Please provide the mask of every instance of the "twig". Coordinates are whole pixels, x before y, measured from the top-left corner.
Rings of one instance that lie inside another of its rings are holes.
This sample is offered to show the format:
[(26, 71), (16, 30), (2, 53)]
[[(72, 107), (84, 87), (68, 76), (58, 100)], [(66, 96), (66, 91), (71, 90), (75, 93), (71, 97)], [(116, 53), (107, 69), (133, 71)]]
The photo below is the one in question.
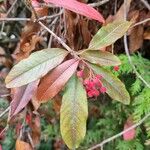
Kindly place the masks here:
[(131, 28), (132, 28), (139, 25), (143, 24), (149, 21), (150, 21), (150, 18), (148, 18), (144, 20), (137, 23), (130, 27)]
[(6, 130), (7, 132), (7, 130), (9, 127), (8, 123), (5, 128), (0, 132), (0, 136), (2, 136), (3, 135)]
[[(9, 9), (6, 14), (6, 18), (7, 17), (14, 7), (17, 1), (18, 0), (15, 0)], [(0, 34), (0, 38), (3, 31), (5, 24), (4, 20), (2, 23)]]
[[(136, 68), (132, 61), (129, 51), (127, 40), (127, 34), (125, 34), (124, 37), (124, 45), (126, 54), (128, 58), (130, 64), (133, 69), (133, 70), (139, 79), (149, 88), (150, 88), (149, 82), (148, 84), (147, 81), (144, 80), (144, 79), (139, 73), (136, 69)], [(126, 11), (127, 0), (124, 0), (124, 18), (126, 21), (127, 17), (127, 9)]]
[[(50, 48), (52, 44), (52, 42), (53, 36), (51, 35), (49, 39), (48, 46), (48, 48)], [(58, 18), (59, 17), (55, 18), (51, 24), (55, 24), (57, 22)], [(55, 28), (55, 26), (52, 26), (52, 32), (54, 32)]]
[(110, 1), (108, 0), (103, 0), (101, 1), (89, 4), (90, 6), (94, 7), (98, 7)]
[(66, 51), (67, 50), (72, 53), (73, 53), (73, 51), (65, 42), (52, 31), (40, 21), (37, 22), (45, 29), (54, 37), (62, 44), (65, 49), (66, 47)]
[(149, 11), (150, 11), (150, 7), (149, 3), (145, 0), (141, 0), (142, 3), (146, 6)]
[(142, 119), (137, 123), (133, 125), (125, 130), (109, 138), (101, 142), (101, 143), (94, 146), (88, 149), (89, 150), (93, 150), (99, 147), (101, 147), (107, 143), (121, 136), (127, 132), (141, 125), (144, 121), (150, 117), (150, 113), (149, 113), (144, 117), (142, 118), (144, 119)]
[[(32, 19), (30, 18), (0, 18), (0, 21), (32, 21)], [(58, 16), (62, 14), (62, 12), (60, 13), (49, 16), (45, 16), (38, 19), (40, 21), (48, 19), (51, 19)]]
[(6, 94), (0, 95), (0, 98), (2, 98), (10, 96), (12, 94), (8, 93), (10, 94)]
[(129, 62), (133, 69), (138, 78), (149, 88), (150, 88), (150, 84), (149, 83), (148, 84), (146, 80), (145, 82), (145, 80), (139, 73), (136, 69), (136, 68), (133, 63), (130, 55), (127, 43), (127, 36), (125, 33), (124, 37), (124, 41), (125, 51), (128, 58)]
[(28, 138), (33, 149), (35, 148), (32, 138), (29, 132), (28, 133), (27, 132)]
[(10, 106), (0, 114), (0, 118), (4, 116), (10, 109)]

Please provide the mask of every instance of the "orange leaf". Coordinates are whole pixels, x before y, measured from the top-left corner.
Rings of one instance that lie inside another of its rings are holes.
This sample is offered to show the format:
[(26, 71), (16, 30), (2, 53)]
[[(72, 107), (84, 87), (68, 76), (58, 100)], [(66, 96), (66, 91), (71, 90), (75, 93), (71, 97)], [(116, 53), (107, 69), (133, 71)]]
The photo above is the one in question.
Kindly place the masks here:
[(16, 143), (16, 150), (33, 150), (29, 143), (23, 142), (25, 141), (17, 140)]
[(79, 61), (75, 59), (71, 59), (71, 60), (66, 61), (57, 67), (51, 72), (46, 75), (41, 82), (41, 83), (38, 88), (37, 91), (37, 99), (42, 102), (44, 102), (46, 100), (52, 99), (63, 87), (66, 83), (76, 70), (78, 66)]

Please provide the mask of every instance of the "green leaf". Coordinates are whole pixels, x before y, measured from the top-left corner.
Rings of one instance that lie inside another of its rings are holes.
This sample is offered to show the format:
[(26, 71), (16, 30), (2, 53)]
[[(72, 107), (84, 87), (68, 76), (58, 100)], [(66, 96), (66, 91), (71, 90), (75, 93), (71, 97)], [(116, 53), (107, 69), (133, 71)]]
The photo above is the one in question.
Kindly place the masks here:
[(90, 43), (89, 45), (89, 49), (97, 50), (108, 46), (112, 44), (124, 35), (125, 33), (129, 28), (131, 24), (131, 22), (125, 21), (117, 21), (119, 22), (114, 22), (102, 27), (93, 38)]
[(88, 109), (86, 92), (82, 84), (78, 78), (74, 76), (72, 76), (67, 85), (65, 92), (63, 96), (61, 109), (60, 114), (60, 123), (61, 133), (62, 137), (66, 144), (70, 149), (74, 149), (78, 147), (80, 143), (83, 139), (86, 133), (86, 122), (88, 114)]
[(60, 64), (68, 53), (66, 50), (58, 48), (52, 48), (50, 49), (46, 49), (36, 52), (32, 53), (28, 58), (21, 61), (16, 65), (14, 66), (6, 78), (6, 87), (8, 88), (19, 87), (23, 85), (27, 84), (38, 79), (42, 77), (59, 64)]
[(93, 64), (88, 63), (89, 65), (93, 70), (96, 74), (99, 74), (103, 76), (103, 78), (101, 80), (103, 84), (107, 89), (107, 94), (113, 99), (121, 102), (125, 104), (129, 104), (130, 102), (130, 98), (129, 94), (126, 89), (124, 84), (115, 76), (109, 71), (103, 68)]
[(89, 49), (86, 50), (84, 50), (79, 53), (80, 56), (84, 59), (92, 63), (101, 65), (102, 66), (116, 66), (121, 64), (121, 63), (118, 57), (109, 52), (105, 51), (99, 51), (101, 50), (93, 51)]

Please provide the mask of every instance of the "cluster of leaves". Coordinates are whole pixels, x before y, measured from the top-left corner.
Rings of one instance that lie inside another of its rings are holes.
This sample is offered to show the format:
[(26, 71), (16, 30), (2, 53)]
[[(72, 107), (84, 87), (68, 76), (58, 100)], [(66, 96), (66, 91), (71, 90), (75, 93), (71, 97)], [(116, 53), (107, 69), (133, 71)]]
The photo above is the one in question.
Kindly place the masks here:
[[(70, 149), (77, 148), (84, 137), (86, 132), (86, 122), (88, 114), (87, 95), (82, 83), (77, 77), (78, 76), (74, 75), (79, 66), (87, 68), (89, 74), (99, 74), (103, 77), (101, 81), (106, 88), (107, 89), (106, 93), (115, 100), (121, 101), (125, 104), (129, 104), (130, 99), (129, 95), (124, 86), (123, 83), (110, 72), (101, 66), (111, 66), (120, 65), (119, 59), (114, 55), (108, 52), (98, 50), (110, 45), (122, 36), (127, 31), (131, 24), (130, 22), (126, 21), (119, 21), (108, 25), (101, 28), (93, 38), (90, 43), (88, 49), (84, 50), (80, 50), (79, 52), (71, 51), (71, 53), (64, 49), (57, 48), (53, 48), (41, 50), (37, 52), (32, 53), (28, 58), (22, 60), (14, 66), (6, 78), (6, 88), (15, 88), (13, 99), (11, 103), (11, 107), (10, 118), (19, 113), (28, 103), (33, 97), (35, 95), (34, 100), (40, 103), (46, 102), (51, 99), (55, 97), (62, 89), (67, 82), (67, 85), (63, 94), (60, 115), (60, 122), (61, 134), (65, 142)], [(63, 62), (63, 61), (69, 53), (74, 57), (72, 58)], [(63, 3), (61, 3), (61, 6), (64, 6)], [(57, 2), (58, 6), (60, 4)], [(39, 79), (41, 79), (40, 84)]]
[[(130, 97), (124, 85), (112, 72), (104, 67), (117, 66), (121, 64), (120, 60), (116, 56), (111, 53), (101, 50), (112, 44), (122, 36), (130, 27), (131, 23), (127, 21), (114, 21), (114, 22), (102, 27), (91, 40), (87, 49), (77, 50), (78, 52), (69, 49), (69, 51), (59, 48), (54, 48), (44, 49), (31, 53), (32, 50), (35, 49), (35, 43), (30, 42), (26, 44), (26, 40), (24, 38), (22, 44), (27, 46), (23, 51), (27, 50), (28, 45), (30, 45), (31, 52), (28, 49), (27, 58), (22, 60), (16, 64), (5, 79), (7, 88), (12, 88), (13, 97), (10, 106), (10, 120), (22, 110), (26, 107), (28, 103), (32, 100), (33, 106), (36, 102), (36, 109), (38, 109), (41, 104), (47, 102), (57, 96), (61, 93), (62, 98), (62, 102), (60, 110), (60, 128), (62, 137), (67, 146), (71, 149), (78, 148), (86, 133), (86, 123), (88, 115), (88, 111), (87, 94), (84, 86), (83, 85), (83, 80), (88, 79), (90, 80), (97, 75), (102, 76), (101, 82), (105, 88), (105, 92), (114, 100), (120, 101), (124, 104), (130, 104)], [(103, 17), (93, 8), (85, 4), (72, 0), (68, 1), (44, 0), (44, 2), (54, 4), (65, 8), (85, 16), (99, 21), (104, 23)], [(114, 103), (114, 107), (120, 109), (112, 114), (112, 109), (107, 114), (106, 110), (107, 106), (105, 105), (100, 108), (102, 117), (96, 125), (96, 130), (106, 126), (112, 122), (120, 129), (121, 122), (124, 122), (124, 116), (118, 117), (118, 114), (122, 113), (123, 104)], [(133, 84), (131, 88), (131, 94), (135, 99), (134, 107), (136, 108), (140, 107), (141, 111), (137, 112), (135, 109), (135, 115), (138, 119), (149, 111), (141, 109), (144, 107), (143, 103), (138, 101), (140, 98), (139, 94), (144, 95), (147, 91), (142, 84), (141, 80), (133, 78)], [(107, 132), (105, 128), (96, 133), (96, 137), (92, 131), (87, 137), (88, 141), (86, 147), (89, 141), (92, 143), (110, 136), (115, 133), (120, 132), (115, 130), (115, 126), (111, 126), (115, 132)], [(133, 145), (131, 143), (113, 144), (119, 149), (126, 147), (133, 149), (137, 147), (143, 147), (136, 140)], [(31, 7), (31, 1), (26, 1), (27, 6), (31, 8), (32, 14), (35, 18), (39, 12), (36, 13), (37, 9), (40, 5), (38, 1), (32, 0), (32, 4), (35, 10)], [(17, 140), (16, 145), (16, 149), (19, 149), (19, 145), (25, 145), (30, 149), (31, 146), (22, 141)], [(82, 70), (84, 75), (82, 79), (76, 75), (78, 70)], [(132, 68), (127, 68), (127, 75), (133, 74)], [(125, 68), (118, 73), (118, 75), (125, 75)], [(31, 118), (30, 117), (26, 116), (26, 121), (29, 126)], [(33, 24), (37, 26), (36, 31), (40, 28), (37, 20), (37, 22)], [(44, 131), (55, 130), (55, 128), (47, 127), (49, 129)], [(47, 133), (52, 136), (56, 136), (55, 131), (54, 134)], [(143, 74), (144, 70), (143, 71), (139, 69), (139, 72)], [(106, 120), (104, 116), (112, 119)], [(37, 37), (37, 43), (41, 39)], [(108, 147), (112, 148), (111, 143)], [(35, 120), (39, 120), (38, 116)], [(33, 132), (31, 136), (35, 136)], [(31, 125), (33, 130), (34, 125)], [(108, 110), (112, 108), (113, 104)], [(127, 110), (128, 113), (125, 116), (131, 111)], [(126, 60), (122, 61), (126, 63)], [(114, 120), (115, 116), (117, 120)], [(38, 128), (38, 123), (36, 127)]]
[[(89, 106), (89, 118), (87, 124), (87, 133), (84, 140), (81, 144), (80, 149), (86, 149), (91, 146), (101, 141), (122, 131), (127, 118), (132, 115), (133, 117), (135, 114), (135, 122), (137, 121), (146, 114), (148, 113), (149, 105), (146, 101), (149, 99), (148, 92), (145, 96), (143, 95), (147, 89), (142, 83), (141, 80), (138, 85), (136, 80), (140, 80), (135, 76), (131, 66), (127, 65), (128, 63), (128, 59), (126, 55), (120, 55), (119, 57), (122, 63), (122, 64), (117, 72), (115, 70), (114, 74), (120, 78), (125, 84), (128, 88), (130, 93), (132, 97), (132, 105), (128, 106), (122, 104), (111, 100), (110, 98), (105, 96), (101, 96), (97, 101), (90, 101)], [(118, 138), (104, 146), (104, 149), (111, 150), (111, 149), (124, 150), (148, 150), (149, 146), (144, 145), (146, 139), (149, 138), (149, 131), (144, 129), (148, 129), (149, 125), (149, 119), (145, 124), (145, 126), (138, 127), (136, 130), (136, 137), (132, 140), (128, 141), (124, 141), (122, 138)], [(44, 115), (41, 121), (42, 125), (42, 135), (41, 139), (40, 150), (45, 149), (52, 146), (52, 141), (61, 138), (59, 131), (59, 125), (58, 121), (52, 125), (47, 123)], [(137, 68), (139, 72), (143, 72), (145, 79), (148, 79), (147, 68), (149, 64), (148, 60), (141, 57), (141, 55), (133, 55), (131, 57), (135, 65), (140, 63), (140, 61), (141, 66)], [(46, 109), (50, 110), (49, 115), (54, 117), (55, 115), (52, 110), (51, 103), (53, 102), (51, 101), (43, 105), (42, 107), (49, 107)], [(12, 144), (8, 143), (3, 143), (3, 145), (7, 145), (8, 148)], [(137, 119), (137, 112), (140, 118)], [(138, 88), (138, 92), (133, 90)], [(145, 112), (145, 107), (147, 109)], [(142, 96), (142, 101), (141, 99)], [(147, 136), (146, 133), (147, 132)]]

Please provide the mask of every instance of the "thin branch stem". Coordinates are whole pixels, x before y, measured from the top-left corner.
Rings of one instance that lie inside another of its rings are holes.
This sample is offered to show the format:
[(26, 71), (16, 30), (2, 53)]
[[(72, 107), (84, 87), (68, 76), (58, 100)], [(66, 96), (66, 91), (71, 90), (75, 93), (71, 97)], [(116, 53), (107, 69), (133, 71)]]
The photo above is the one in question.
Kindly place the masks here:
[[(6, 14), (6, 18), (7, 17), (14, 7), (17, 2), (17, 0), (15, 0), (9, 9)], [(4, 29), (5, 23), (3, 20), (0, 33), (0, 38), (1, 36), (1, 35)]]
[(149, 11), (150, 11), (150, 7), (149, 3), (145, 0), (141, 0), (142, 3), (146, 6)]
[(32, 138), (29, 132), (28, 133), (27, 132), (28, 138), (33, 149), (35, 148)]
[(133, 69), (138, 78), (149, 88), (150, 88), (150, 84), (149, 83), (148, 84), (146, 80), (145, 82), (145, 80), (139, 73), (136, 69), (136, 68), (132, 61), (129, 51), (127, 43), (127, 36), (125, 33), (124, 37), (124, 41), (125, 51), (128, 58), (129, 62)]
[(105, 4), (106, 3), (110, 1), (108, 0), (103, 0), (101, 1), (89, 4), (90, 6), (94, 7), (98, 7)]
[[(32, 21), (32, 19), (30, 18), (0, 18), (0, 21)], [(61, 15), (63, 11), (60, 12), (60, 13), (49, 16), (45, 16), (38, 19), (38, 21), (46, 20), (47, 19), (51, 19), (60, 15)]]
[(137, 123), (133, 125), (125, 130), (109, 138), (101, 142), (101, 143), (94, 146), (88, 149), (89, 150), (93, 150), (97, 148), (101, 147), (107, 143), (114, 140), (115, 139), (121, 136), (127, 132), (128, 132), (133, 129), (134, 129), (139, 126), (147, 119), (150, 117), (150, 113), (149, 113), (144, 117), (142, 118), (144, 119), (142, 119)]
[(130, 27), (131, 28), (132, 28), (139, 25), (143, 24), (149, 21), (150, 21), (150, 18), (148, 18), (142, 21), (138, 22)]
[(0, 114), (0, 118), (4, 116), (10, 109), (10, 106)]
[[(133, 69), (133, 70), (138, 78), (149, 88), (150, 88), (150, 84), (149, 83), (148, 84), (146, 80), (145, 82), (145, 80), (139, 73), (136, 69), (136, 68), (132, 61), (129, 51), (127, 40), (127, 34), (125, 34), (124, 37), (124, 45), (126, 54), (128, 58), (130, 64)], [(125, 21), (127, 18), (127, 12), (126, 8), (127, 4), (127, 0), (124, 0), (124, 17)]]
[(65, 49), (66, 47), (66, 51), (67, 50), (71, 53), (73, 53), (73, 51), (65, 42), (52, 31), (40, 21), (37, 22), (45, 29), (54, 37), (62, 44)]

